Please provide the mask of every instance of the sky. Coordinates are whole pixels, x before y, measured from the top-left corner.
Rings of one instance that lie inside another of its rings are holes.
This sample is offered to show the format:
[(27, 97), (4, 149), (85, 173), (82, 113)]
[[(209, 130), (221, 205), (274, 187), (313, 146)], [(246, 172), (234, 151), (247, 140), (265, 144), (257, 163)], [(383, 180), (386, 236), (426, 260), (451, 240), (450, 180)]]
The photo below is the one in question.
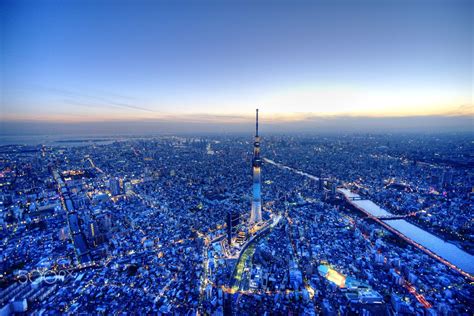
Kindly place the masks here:
[(24, 131), (61, 130), (68, 126), (86, 126), (88, 131), (109, 126), (111, 130), (134, 130), (143, 121), (161, 131), (178, 131), (190, 125), (199, 130), (218, 125), (220, 130), (246, 128), (253, 118), (255, 108), (260, 107), (262, 123), (296, 129), (360, 127), (370, 128), (397, 127), (402, 129), (423, 126), (473, 130), (473, 1), (407, 1), (144, 1), (1, 1), (0, 59), (1, 115), (0, 135)]

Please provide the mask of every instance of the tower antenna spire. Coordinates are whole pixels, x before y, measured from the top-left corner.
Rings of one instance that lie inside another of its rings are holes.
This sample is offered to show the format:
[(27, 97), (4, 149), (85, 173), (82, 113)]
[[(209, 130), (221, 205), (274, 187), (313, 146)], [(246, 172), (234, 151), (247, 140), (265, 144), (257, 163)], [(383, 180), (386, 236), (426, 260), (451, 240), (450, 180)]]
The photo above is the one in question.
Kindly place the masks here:
[(258, 137), (258, 113), (259, 111), (257, 107), (256, 112), (256, 137)]

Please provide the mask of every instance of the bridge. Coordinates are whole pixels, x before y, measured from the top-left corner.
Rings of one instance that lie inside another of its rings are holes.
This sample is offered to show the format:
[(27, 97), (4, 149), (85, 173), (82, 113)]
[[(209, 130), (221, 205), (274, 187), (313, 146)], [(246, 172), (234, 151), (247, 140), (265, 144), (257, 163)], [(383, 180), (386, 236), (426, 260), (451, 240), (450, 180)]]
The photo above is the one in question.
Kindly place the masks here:
[(375, 218), (383, 221), (394, 220), (404, 219), (410, 216), (408, 215), (388, 215), (386, 216), (377, 216), (365, 217), (362, 219), (371, 219)]
[(376, 217), (380, 220), (384, 220), (384, 221), (388, 220), (392, 220), (403, 219), (407, 217), (407, 215), (395, 215), (393, 216), (382, 216)]
[(352, 197), (348, 197), (351, 201), (355, 201), (366, 200), (368, 199), (360, 196), (353, 196)]
[(387, 220), (391, 220), (404, 219), (408, 217), (415, 216), (410, 213), (411, 214), (401, 215), (384, 216), (379, 216), (378, 219), (386, 221)]
[[(392, 215), (377, 216), (365, 217), (364, 219), (372, 218), (376, 218), (379, 220), (385, 221), (390, 220), (407, 219), (405, 218), (416, 216), (416, 214), (419, 212), (411, 212), (411, 213), (400, 215), (390, 214)], [(351, 199), (349, 200), (353, 201), (355, 200)]]

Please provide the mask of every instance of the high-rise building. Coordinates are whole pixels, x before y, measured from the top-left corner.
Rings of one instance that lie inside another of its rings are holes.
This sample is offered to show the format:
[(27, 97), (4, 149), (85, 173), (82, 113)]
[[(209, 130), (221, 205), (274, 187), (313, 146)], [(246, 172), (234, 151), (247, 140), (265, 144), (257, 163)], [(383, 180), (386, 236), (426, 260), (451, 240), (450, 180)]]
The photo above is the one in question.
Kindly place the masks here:
[(118, 178), (113, 178), (109, 180), (110, 190), (112, 194), (112, 196), (120, 195), (120, 183)]
[(450, 170), (443, 170), (441, 178), (441, 185), (443, 188), (447, 188), (450, 187), (453, 181), (453, 172)]
[(254, 145), (254, 151), (252, 163), (253, 171), (253, 193), (251, 214), (250, 219), (250, 223), (257, 223), (262, 221), (261, 200), (261, 164), (262, 164), (260, 156), (260, 138), (258, 134), (258, 109), (256, 109), (256, 131)]
[(231, 245), (232, 241), (231, 241), (233, 236), (235, 233), (240, 221), (240, 215), (238, 212), (234, 211), (228, 211), (227, 214), (226, 222), (227, 226), (227, 234), (228, 244)]

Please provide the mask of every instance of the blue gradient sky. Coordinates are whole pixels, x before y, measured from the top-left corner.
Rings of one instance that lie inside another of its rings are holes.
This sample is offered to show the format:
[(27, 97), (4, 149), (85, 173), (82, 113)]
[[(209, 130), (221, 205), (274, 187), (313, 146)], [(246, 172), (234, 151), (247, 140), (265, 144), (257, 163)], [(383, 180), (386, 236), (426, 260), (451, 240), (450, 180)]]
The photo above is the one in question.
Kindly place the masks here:
[(0, 66), (2, 74), (2, 115), (4, 121), (42, 121), (73, 122), (114, 120), (225, 121), (245, 121), (253, 116), (253, 110), (258, 104), (269, 120), (297, 121), (320, 116), (472, 116), (473, 63), (473, 1), (276, 1), (194, 1), (132, 2), (110, 1), (20, 1), (2, 2), (2, 42)]

